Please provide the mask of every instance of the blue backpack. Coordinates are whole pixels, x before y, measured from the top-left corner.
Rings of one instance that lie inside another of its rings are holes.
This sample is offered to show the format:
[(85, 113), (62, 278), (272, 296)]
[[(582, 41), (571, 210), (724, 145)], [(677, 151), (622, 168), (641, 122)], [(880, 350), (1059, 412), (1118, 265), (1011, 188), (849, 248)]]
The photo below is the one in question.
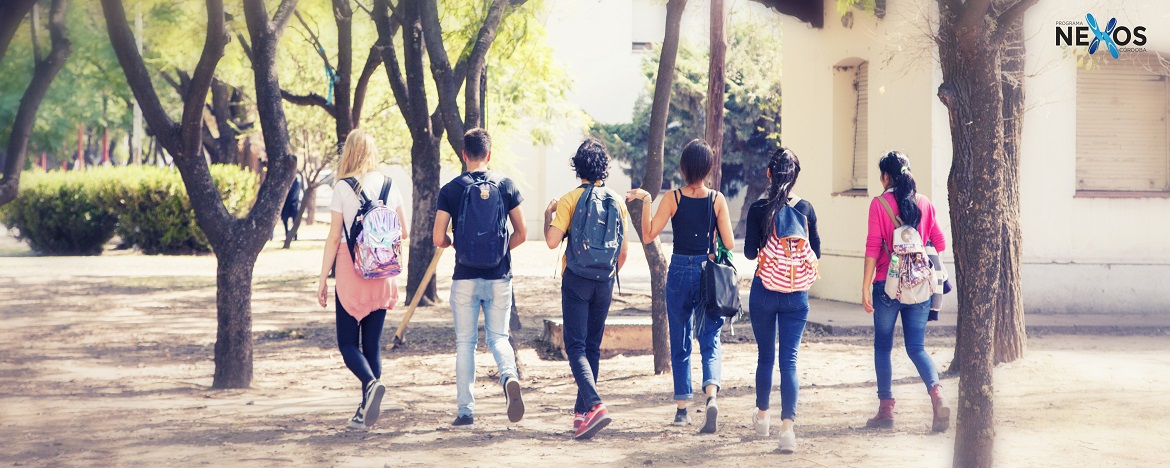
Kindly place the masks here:
[(482, 269), (495, 268), (500, 265), (508, 252), (509, 242), (506, 225), (507, 211), (499, 185), (501, 180), (488, 172), (480, 176), (474, 176), (469, 172), (456, 179), (464, 188), (460, 211), (454, 231), (453, 245), (456, 251), (456, 260), (459, 264), (472, 268)]
[(614, 277), (617, 270), (617, 260), (623, 243), (624, 229), (621, 209), (616, 195), (611, 191), (603, 187), (595, 190), (595, 186), (591, 184), (583, 184), (584, 191), (576, 206), (569, 233), (567, 252), (567, 268), (575, 274), (591, 280), (604, 280)]

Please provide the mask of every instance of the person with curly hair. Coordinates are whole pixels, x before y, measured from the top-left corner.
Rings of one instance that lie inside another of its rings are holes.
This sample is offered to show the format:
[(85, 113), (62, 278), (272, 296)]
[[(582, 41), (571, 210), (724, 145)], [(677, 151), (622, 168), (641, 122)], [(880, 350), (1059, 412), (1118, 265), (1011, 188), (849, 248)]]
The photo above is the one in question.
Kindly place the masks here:
[(589, 439), (611, 422), (611, 418), (599, 395), (596, 385), (601, 343), (612, 298), (617, 271), (624, 265), (628, 250), (624, 238), (628, 212), (621, 197), (604, 186), (608, 171), (609, 155), (603, 144), (594, 139), (588, 139), (580, 145), (572, 160), (572, 165), (582, 184), (547, 206), (544, 222), (547, 246), (554, 250), (567, 238), (566, 254), (562, 264), (562, 303), (564, 348), (578, 388), (573, 425), (575, 430), (574, 439)]

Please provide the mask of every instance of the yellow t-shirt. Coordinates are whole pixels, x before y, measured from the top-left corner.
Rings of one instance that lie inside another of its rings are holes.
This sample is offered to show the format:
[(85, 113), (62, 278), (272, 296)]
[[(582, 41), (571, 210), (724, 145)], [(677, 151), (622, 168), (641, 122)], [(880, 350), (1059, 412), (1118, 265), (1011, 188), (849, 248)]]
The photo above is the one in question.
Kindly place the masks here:
[[(572, 190), (558, 199), (556, 212), (550, 226), (560, 230), (567, 235), (570, 231), (571, 223), (579, 200), (584, 192), (584, 187), (577, 187)], [(621, 218), (623, 225), (623, 229), (627, 228), (628, 211), (623, 198), (619, 195), (615, 195), (614, 199), (616, 200), (621, 212)], [(567, 255), (562, 257), (562, 273), (567, 265)], [(603, 187), (603, 182), (598, 182), (594, 185), (598, 187)], [(623, 241), (627, 237), (623, 234)]]

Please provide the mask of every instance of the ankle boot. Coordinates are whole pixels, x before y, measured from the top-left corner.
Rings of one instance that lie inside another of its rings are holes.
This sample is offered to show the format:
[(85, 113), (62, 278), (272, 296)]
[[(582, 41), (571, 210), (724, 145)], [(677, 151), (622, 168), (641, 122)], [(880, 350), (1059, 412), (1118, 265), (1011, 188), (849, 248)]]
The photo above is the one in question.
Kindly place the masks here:
[(892, 399), (880, 399), (879, 408), (876, 416), (868, 420), (867, 419), (866, 427), (871, 428), (884, 428), (888, 429), (894, 427), (894, 421), (893, 412), (896, 400)]
[(932, 401), (933, 411), (933, 417), (932, 430), (935, 432), (944, 432), (948, 430), (950, 417), (950, 409), (945, 398), (941, 393), (941, 385), (936, 385), (928, 391)]

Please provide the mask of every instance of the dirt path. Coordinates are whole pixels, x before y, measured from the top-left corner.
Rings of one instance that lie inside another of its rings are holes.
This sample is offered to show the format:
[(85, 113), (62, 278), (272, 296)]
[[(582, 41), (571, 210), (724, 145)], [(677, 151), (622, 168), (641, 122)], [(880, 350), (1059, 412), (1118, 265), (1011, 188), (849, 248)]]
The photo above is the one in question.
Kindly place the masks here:
[[(748, 425), (754, 402), (755, 346), (745, 325), (725, 344), (721, 428), (717, 435), (696, 435), (697, 427), (671, 428), (670, 375), (652, 376), (650, 356), (618, 356), (601, 362), (601, 391), (616, 421), (592, 442), (570, 441), (571, 402), (575, 391), (566, 362), (544, 359), (533, 348), (541, 317), (559, 314), (558, 280), (546, 275), (517, 277), (518, 301), (525, 328), (516, 337), (522, 342), (528, 415), (518, 424), (506, 423), (491, 356), (481, 342), (477, 358), (477, 431), (453, 432), (447, 427), (454, 414), (454, 359), (449, 312), (444, 306), (421, 309), (413, 321), (408, 346), (384, 354), (384, 378), (395, 406), (372, 432), (347, 432), (344, 426), (361, 396), (334, 347), (333, 313), (314, 306), (312, 272), (320, 258), (310, 243), (292, 252), (265, 252), (257, 269), (254, 299), (255, 379), (251, 390), (210, 390), (215, 329), (213, 260), (208, 257), (169, 258), (119, 254), (69, 260), (0, 256), (0, 453), (0, 464), (16, 466), (293, 465), (328, 466), (576, 466), (599, 463), (617, 466), (752, 466), (781, 463), (797, 466), (949, 466), (953, 434), (934, 435), (929, 432), (929, 402), (905, 354), (894, 353), (899, 428), (889, 433), (859, 429), (875, 407), (871, 344), (865, 337), (847, 339), (807, 336), (800, 355), (799, 453), (787, 457), (774, 452), (776, 438), (755, 438)], [(997, 369), (998, 460), (1000, 466), (1152, 466), (1170, 463), (1163, 448), (1169, 437), (1170, 337), (1034, 336), (1026, 360)], [(927, 346), (943, 368), (950, 359), (953, 341), (933, 338)], [(627, 296), (615, 308), (631, 313), (649, 306), (645, 296)], [(386, 327), (391, 331), (402, 314), (392, 311)], [(945, 380), (946, 392), (955, 399), (955, 380)], [(441, 297), (450, 281), (442, 281)]]

